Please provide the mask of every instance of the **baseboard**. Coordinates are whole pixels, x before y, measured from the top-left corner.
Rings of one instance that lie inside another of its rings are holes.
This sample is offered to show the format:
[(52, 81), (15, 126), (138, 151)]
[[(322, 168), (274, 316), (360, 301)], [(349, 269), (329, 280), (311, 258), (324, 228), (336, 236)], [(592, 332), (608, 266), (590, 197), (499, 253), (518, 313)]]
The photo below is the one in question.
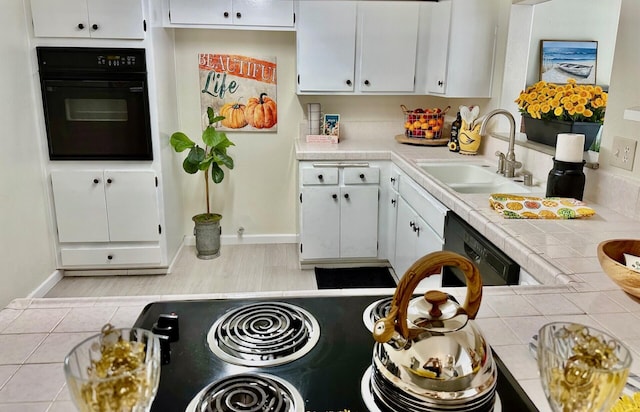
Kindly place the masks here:
[(27, 298), (41, 298), (45, 297), (48, 292), (63, 278), (63, 270), (55, 270), (51, 275), (27, 296)]
[(169, 265), (167, 270), (167, 274), (173, 273), (173, 269), (176, 263), (179, 256), (181, 256), (183, 249), (186, 245), (186, 237), (187, 236), (183, 237), (182, 241), (178, 247), (178, 249), (172, 258), (171, 262), (169, 262)]
[[(249, 235), (243, 234), (241, 235), (222, 235), (220, 241), (222, 245), (257, 244), (268, 244), (291, 243), (298, 243), (298, 236), (295, 234), (280, 234), (258, 235)], [(195, 246), (195, 236), (185, 236), (184, 244), (190, 246)]]

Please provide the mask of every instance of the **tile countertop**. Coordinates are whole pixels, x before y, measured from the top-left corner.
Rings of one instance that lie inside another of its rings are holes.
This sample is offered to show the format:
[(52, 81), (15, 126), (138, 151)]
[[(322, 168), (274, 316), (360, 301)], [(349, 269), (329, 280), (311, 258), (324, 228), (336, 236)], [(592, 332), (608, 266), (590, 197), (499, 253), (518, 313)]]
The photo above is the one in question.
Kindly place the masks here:
[[(485, 288), (481, 308), (476, 321), (486, 338), (541, 411), (550, 411), (539, 382), (536, 363), (528, 349), (529, 340), (543, 324), (553, 321), (575, 321), (609, 331), (625, 342), (633, 353), (632, 371), (640, 375), (640, 330), (637, 326), (640, 319), (640, 303), (613, 284), (601, 270), (596, 257), (595, 247), (600, 240), (617, 237), (636, 237), (640, 223), (628, 220), (603, 206), (591, 204), (597, 214), (588, 220), (548, 221), (504, 220), (489, 208), (486, 195), (461, 195), (441, 186), (414, 166), (416, 160), (460, 160), (464, 158), (441, 147), (418, 147), (398, 144), (393, 139), (345, 140), (336, 145), (295, 143), (298, 160), (391, 160), (447, 206), (466, 219), (477, 229), (503, 249), (545, 285), (498, 287)], [(110, 322), (118, 327), (131, 326), (147, 303), (162, 300), (296, 296), (308, 295), (317, 296), (362, 294), (367, 295), (392, 294), (394, 289), (346, 289), (342, 290), (275, 292), (237, 294), (45, 299), (16, 299), (0, 312), (0, 411), (55, 412), (75, 410), (65, 387), (62, 360), (74, 345), (89, 335), (97, 333), (103, 324)], [(448, 289), (443, 289), (461, 299), (465, 289)]]
[[(0, 311), (0, 412), (75, 412), (66, 387), (62, 361), (73, 346), (92, 334), (98, 333), (101, 326), (108, 322), (117, 327), (131, 327), (146, 304), (154, 301), (169, 300), (236, 298), (276, 298), (287, 296), (392, 295), (396, 289), (344, 289), (330, 290), (195, 295), (122, 297), (43, 299), (16, 299), (7, 307)], [(578, 292), (567, 285), (551, 286), (521, 286), (484, 288), (481, 309), (475, 321), (488, 341), (540, 411), (550, 411), (539, 381), (536, 362), (528, 348), (529, 340), (543, 324), (554, 321), (574, 321), (610, 331), (622, 339), (632, 349), (634, 359), (640, 358), (640, 330), (628, 326), (638, 324), (640, 317), (640, 306), (621, 291)], [(442, 288), (460, 301), (464, 298), (465, 288)], [(640, 374), (640, 362), (634, 361), (631, 371)]]

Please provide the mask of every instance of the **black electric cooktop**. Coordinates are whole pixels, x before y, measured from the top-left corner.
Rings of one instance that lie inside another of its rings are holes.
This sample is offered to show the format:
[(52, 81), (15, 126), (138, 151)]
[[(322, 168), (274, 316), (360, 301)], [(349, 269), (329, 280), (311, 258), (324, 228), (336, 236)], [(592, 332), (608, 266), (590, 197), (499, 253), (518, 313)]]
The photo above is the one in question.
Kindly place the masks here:
[[(374, 302), (390, 297), (384, 296), (355, 296), (205, 300), (156, 302), (146, 306), (135, 323), (135, 327), (151, 330), (161, 315), (176, 313), (179, 325), (179, 340), (170, 343), (170, 361), (162, 365), (158, 392), (152, 406), (152, 411), (185, 411), (196, 395), (213, 382), (232, 375), (247, 373), (263, 373), (280, 378), (294, 386), (303, 399), (305, 412), (369, 412), (363, 397), (361, 387), (362, 377), (371, 365), (374, 341), (363, 321), (363, 314), (366, 308)], [(239, 366), (223, 360), (211, 351), (207, 342), (207, 334), (216, 320), (231, 310), (261, 302), (284, 302), (302, 308), (315, 317), (319, 325), (320, 335), (317, 343), (306, 355), (285, 364), (273, 366)], [(538, 411), (498, 357), (494, 354), (499, 372), (497, 388), (503, 411)]]

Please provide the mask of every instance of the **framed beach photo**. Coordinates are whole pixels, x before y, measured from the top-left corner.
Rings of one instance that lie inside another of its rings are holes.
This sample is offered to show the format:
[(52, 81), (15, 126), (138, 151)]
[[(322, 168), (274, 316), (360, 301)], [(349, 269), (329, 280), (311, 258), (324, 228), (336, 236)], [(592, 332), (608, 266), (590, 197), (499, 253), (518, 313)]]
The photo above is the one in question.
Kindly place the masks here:
[(543, 40), (541, 40), (540, 49), (541, 56), (540, 59), (540, 80), (553, 83), (564, 84), (568, 82), (568, 79), (573, 79), (579, 84), (596, 84), (597, 51), (598, 41)]

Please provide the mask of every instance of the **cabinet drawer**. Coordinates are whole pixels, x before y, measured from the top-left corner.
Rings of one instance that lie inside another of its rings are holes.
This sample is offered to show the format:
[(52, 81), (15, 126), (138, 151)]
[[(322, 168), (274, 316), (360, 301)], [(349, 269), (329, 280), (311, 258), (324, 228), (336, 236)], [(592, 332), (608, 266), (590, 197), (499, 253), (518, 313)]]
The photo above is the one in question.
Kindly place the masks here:
[(302, 185), (334, 185), (338, 184), (338, 168), (334, 167), (329, 167), (325, 168), (321, 167), (314, 167), (312, 168), (306, 168), (302, 169)]
[(379, 184), (379, 177), (380, 173), (378, 168), (366, 167), (367, 168), (355, 167), (353, 168), (349, 167), (344, 169), (344, 185), (353, 184)]
[(139, 247), (115, 247), (93, 248), (61, 248), (62, 265), (65, 267), (72, 266), (99, 266), (108, 265), (112, 266), (138, 264), (151, 264), (155, 265), (161, 263), (161, 252), (159, 246), (143, 246)]
[(414, 182), (405, 176), (400, 180), (399, 189), (399, 194), (407, 201), (420, 217), (422, 217), (438, 236), (444, 239), (444, 226), (446, 214), (448, 209), (425, 190)]

